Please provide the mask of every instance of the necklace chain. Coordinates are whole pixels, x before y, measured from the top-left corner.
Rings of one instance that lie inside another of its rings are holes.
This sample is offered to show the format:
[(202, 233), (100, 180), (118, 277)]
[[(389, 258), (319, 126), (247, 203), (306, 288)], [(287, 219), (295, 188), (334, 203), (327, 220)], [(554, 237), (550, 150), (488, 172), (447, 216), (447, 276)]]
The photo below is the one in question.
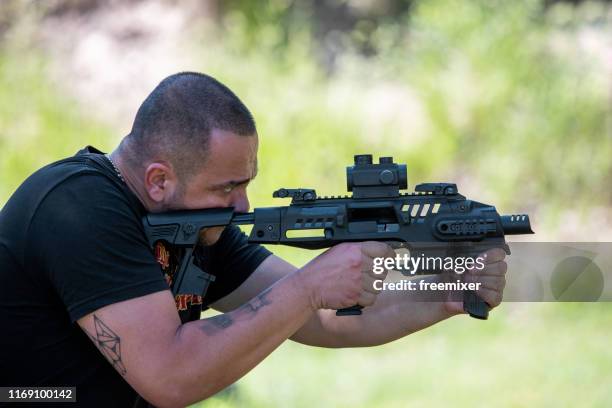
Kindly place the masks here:
[(105, 156), (109, 161), (114, 169), (117, 175), (120, 179), (121, 181), (125, 183), (125, 181), (121, 173), (110, 156), (110, 154), (105, 154)]

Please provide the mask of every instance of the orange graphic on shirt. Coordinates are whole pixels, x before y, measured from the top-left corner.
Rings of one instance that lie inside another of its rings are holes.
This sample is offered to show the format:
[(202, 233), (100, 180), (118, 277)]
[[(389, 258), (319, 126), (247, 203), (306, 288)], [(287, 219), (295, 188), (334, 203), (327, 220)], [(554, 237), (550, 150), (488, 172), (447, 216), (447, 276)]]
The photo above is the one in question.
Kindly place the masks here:
[(163, 269), (165, 269), (169, 267), (170, 254), (168, 250), (167, 250), (162, 242), (157, 242), (155, 246), (155, 257), (157, 262), (161, 265)]
[(176, 295), (175, 298), (176, 306), (179, 311), (187, 310), (189, 306), (202, 304), (202, 300), (203, 300), (202, 296), (187, 294), (180, 295)]

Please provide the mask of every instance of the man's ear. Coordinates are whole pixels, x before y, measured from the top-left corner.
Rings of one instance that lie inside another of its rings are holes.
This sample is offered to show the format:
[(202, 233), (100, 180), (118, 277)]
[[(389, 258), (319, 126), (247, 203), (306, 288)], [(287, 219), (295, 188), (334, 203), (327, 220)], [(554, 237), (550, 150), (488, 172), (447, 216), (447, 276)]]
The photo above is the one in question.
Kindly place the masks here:
[(165, 203), (172, 197), (173, 197), (178, 187), (178, 180), (173, 168), (169, 163), (163, 162), (153, 162), (145, 168), (144, 186), (150, 199), (159, 204)]

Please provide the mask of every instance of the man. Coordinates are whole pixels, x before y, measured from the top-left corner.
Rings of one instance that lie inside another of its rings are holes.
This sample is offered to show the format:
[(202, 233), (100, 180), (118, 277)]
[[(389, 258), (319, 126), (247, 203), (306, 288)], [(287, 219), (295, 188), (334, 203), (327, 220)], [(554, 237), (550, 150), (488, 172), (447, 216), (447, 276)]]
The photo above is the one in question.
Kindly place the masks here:
[[(374, 242), (337, 245), (298, 269), (259, 246), (247, 244), (246, 236), (235, 227), (205, 231), (198, 257), (201, 266), (217, 277), (204, 296), (172, 296), (170, 290), (178, 254), (161, 244), (150, 250), (139, 219), (147, 212), (232, 206), (238, 211), (248, 211), (247, 185), (256, 176), (258, 138), (253, 117), (241, 101), (226, 87), (207, 75), (185, 72), (168, 77), (147, 97), (136, 116), (132, 130), (115, 151), (106, 156), (89, 146), (75, 156), (46, 166), (24, 181), (0, 213), (0, 324), (3, 329), (0, 351), (0, 385), (23, 386), (76, 386), (78, 406), (131, 406), (149, 403), (161, 407), (183, 406), (207, 398), (243, 376), (288, 338), (306, 344), (327, 347), (371, 346), (388, 342), (462, 312), (460, 302), (419, 302), (418, 293), (378, 292), (374, 287), (373, 258), (395, 255), (387, 245)], [(471, 278), (483, 284), (478, 294), (493, 307), (500, 303), (506, 268), (503, 251), (487, 252), (487, 267)], [(369, 307), (362, 316), (336, 317), (333, 310), (357, 304)], [(211, 307), (223, 314), (199, 321), (201, 309)]]

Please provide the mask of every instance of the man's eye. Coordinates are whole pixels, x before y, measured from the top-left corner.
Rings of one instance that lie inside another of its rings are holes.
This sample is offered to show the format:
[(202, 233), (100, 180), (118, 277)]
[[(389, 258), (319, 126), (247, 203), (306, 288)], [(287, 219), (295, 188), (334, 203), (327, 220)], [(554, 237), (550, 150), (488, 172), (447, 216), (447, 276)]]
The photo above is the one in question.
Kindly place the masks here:
[(233, 186), (225, 186), (223, 189), (223, 190), (225, 193), (229, 193), (232, 192), (233, 188)]

